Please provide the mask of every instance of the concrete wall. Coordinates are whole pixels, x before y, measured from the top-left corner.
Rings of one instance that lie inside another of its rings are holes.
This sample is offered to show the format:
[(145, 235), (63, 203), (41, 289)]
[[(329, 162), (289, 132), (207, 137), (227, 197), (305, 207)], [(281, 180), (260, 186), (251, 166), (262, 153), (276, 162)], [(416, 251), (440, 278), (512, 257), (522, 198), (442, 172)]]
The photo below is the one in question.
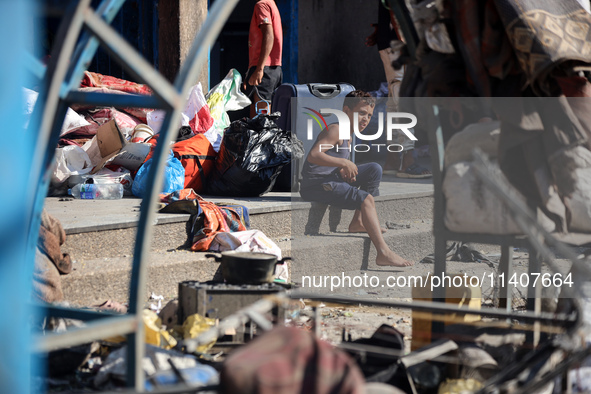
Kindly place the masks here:
[[(159, 13), (159, 69), (162, 74), (172, 82), (177, 74), (184, 59), (189, 51), (194, 38), (197, 34), (207, 15), (207, 0), (160, 0), (158, 5)], [(195, 83), (201, 82), (205, 94), (209, 88), (208, 84), (207, 62), (205, 62), (198, 79)]]
[(314, 82), (330, 83), (347, 82), (359, 89), (369, 91), (378, 89), (381, 82), (386, 80), (381, 61), (376, 47), (366, 47), (365, 42), (366, 37), (374, 31), (370, 24), (377, 22), (378, 6), (378, 0), (306, 0), (299, 2), (299, 41), (298, 80), (299, 84)]
[[(199, 31), (207, 16), (208, 10), (208, 4), (207, 0), (180, 0), (180, 52), (181, 66), (191, 47), (192, 42)], [(198, 81), (202, 83), (204, 94), (208, 92), (209, 88), (208, 83), (208, 65), (206, 60), (201, 70)]]

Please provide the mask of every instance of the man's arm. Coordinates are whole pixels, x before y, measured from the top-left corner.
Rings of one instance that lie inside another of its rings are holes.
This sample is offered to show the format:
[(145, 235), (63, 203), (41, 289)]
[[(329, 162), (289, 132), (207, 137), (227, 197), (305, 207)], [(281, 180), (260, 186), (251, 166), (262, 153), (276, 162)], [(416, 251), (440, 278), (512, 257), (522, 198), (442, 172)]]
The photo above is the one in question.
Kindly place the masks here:
[(327, 154), (326, 151), (330, 150), (333, 146), (337, 146), (339, 139), (339, 129), (338, 124), (330, 124), (327, 129), (322, 132), (310, 152), (307, 159), (310, 163), (323, 166), (336, 167), (341, 169), (341, 176), (346, 180), (353, 180), (356, 176), (358, 171), (356, 165), (348, 159), (334, 157)]
[(274, 37), (273, 28), (271, 24), (262, 24), (258, 27), (261, 29), (263, 36), (261, 46), (261, 50), (258, 62), (255, 70), (249, 79), (249, 84), (255, 86), (260, 84), (262, 80), (263, 76), (263, 72), (266, 60), (270, 55), (273, 45)]

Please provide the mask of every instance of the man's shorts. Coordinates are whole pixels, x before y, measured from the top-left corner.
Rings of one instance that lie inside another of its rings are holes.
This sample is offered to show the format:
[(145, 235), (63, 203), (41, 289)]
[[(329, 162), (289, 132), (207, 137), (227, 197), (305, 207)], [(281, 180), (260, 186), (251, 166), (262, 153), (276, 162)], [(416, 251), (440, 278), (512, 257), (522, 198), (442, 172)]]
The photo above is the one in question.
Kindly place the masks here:
[(251, 67), (248, 71), (244, 79), (246, 86), (245, 94), (252, 100), (254, 99), (253, 92), (256, 91), (259, 97), (270, 102), (274, 92), (282, 83), (283, 79), (283, 75), (281, 66), (265, 66), (263, 72), (263, 77), (261, 83), (256, 86), (249, 85), (248, 82), (251, 75), (255, 71), (256, 67)]
[(351, 210), (358, 210), (368, 195), (379, 196), (379, 186), (382, 175), (382, 169), (380, 165), (376, 163), (365, 163), (358, 165), (358, 170), (357, 181), (352, 183), (347, 183), (339, 176), (336, 170), (333, 174), (316, 179), (309, 179), (303, 178), (301, 184), (300, 194), (303, 200), (323, 203), (344, 209)]

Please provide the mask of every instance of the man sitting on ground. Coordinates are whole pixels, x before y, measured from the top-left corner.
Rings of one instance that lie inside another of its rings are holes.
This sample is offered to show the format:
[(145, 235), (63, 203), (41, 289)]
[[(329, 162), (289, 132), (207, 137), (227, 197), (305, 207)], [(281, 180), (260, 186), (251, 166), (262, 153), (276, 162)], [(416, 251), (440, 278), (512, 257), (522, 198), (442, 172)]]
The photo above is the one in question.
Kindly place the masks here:
[(365, 92), (357, 90), (347, 94), (343, 107), (343, 111), (350, 119), (350, 139), (339, 139), (339, 127), (337, 123), (330, 125), (320, 133), (307, 157), (303, 167), (300, 194), (304, 200), (319, 202), (350, 210), (356, 210), (349, 226), (349, 232), (367, 232), (377, 251), (376, 264), (380, 266), (396, 266), (401, 267), (414, 265), (390, 250), (384, 239), (382, 233), (386, 231), (380, 227), (375, 206), (374, 197), (379, 195), (379, 186), (382, 174), (382, 170), (378, 163), (370, 163), (355, 165), (349, 158), (349, 145), (353, 135), (354, 112), (358, 114), (358, 131), (363, 131), (368, 125), (375, 108), (375, 99)]

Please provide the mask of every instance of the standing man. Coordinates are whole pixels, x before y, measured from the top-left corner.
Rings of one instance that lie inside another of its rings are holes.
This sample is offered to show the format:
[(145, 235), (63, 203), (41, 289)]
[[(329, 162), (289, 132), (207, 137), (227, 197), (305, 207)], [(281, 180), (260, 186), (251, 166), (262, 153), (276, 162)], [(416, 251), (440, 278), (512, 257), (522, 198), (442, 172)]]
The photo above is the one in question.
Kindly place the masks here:
[(250, 112), (251, 119), (256, 115), (256, 102), (262, 99), (270, 102), (274, 91), (282, 82), (283, 78), (281, 64), (283, 36), (280, 14), (274, 0), (256, 0), (249, 30), (249, 68), (244, 81), (243, 88), (252, 101)]

